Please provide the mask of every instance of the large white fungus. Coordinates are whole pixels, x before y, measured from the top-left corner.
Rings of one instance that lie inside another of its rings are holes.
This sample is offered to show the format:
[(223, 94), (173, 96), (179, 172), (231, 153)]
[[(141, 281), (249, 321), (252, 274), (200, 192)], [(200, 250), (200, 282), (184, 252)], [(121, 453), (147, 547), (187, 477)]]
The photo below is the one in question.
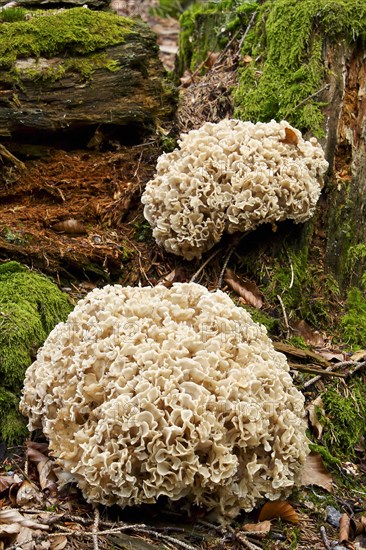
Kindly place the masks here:
[(189, 259), (198, 258), (218, 242), (224, 233), (242, 232), (252, 230), (264, 223), (273, 223), (287, 219), (293, 220), (297, 223), (306, 221), (313, 215), (321, 190), (323, 177), (328, 165), (321, 147), (316, 138), (305, 141), (299, 131), (291, 127), (286, 121), (255, 124), (232, 119), (225, 119), (218, 123), (206, 123), (200, 128), (183, 135), (178, 143), (180, 148), (158, 158), (156, 176), (147, 184), (142, 200), (144, 206), (144, 216), (153, 228), (153, 237), (168, 251)]
[(287, 494), (295, 484), (308, 452), (303, 395), (293, 386), (285, 356), (275, 351), (264, 327), (255, 323), (244, 309), (236, 306), (226, 294), (220, 291), (212, 293), (198, 284), (183, 283), (168, 289), (162, 286), (140, 288), (109, 286), (95, 290), (80, 301), (65, 323), (59, 324), (51, 333), (32, 366), (27, 370), (21, 409), (29, 418), (29, 429), (42, 428), (49, 441), (51, 452), (60, 468), (60, 480), (76, 481), (88, 501), (121, 506), (153, 503), (163, 495), (174, 501), (183, 497), (210, 510), (220, 518), (234, 517), (243, 509), (249, 512), (261, 498), (276, 499)]

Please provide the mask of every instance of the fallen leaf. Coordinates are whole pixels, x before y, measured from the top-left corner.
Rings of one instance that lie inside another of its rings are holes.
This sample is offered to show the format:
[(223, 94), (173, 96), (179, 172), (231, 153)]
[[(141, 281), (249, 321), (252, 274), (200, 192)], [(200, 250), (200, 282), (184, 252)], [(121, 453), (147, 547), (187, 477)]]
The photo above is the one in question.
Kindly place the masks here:
[(1, 493), (7, 490), (12, 485), (15, 483), (14, 478), (13, 476), (0, 476), (0, 493)]
[(267, 520), (254, 524), (245, 524), (242, 528), (246, 533), (259, 536), (259, 537), (264, 538), (269, 532), (271, 528), (271, 521)]
[(220, 54), (217, 52), (209, 52), (205, 61), (204, 66), (206, 68), (210, 69), (215, 64), (218, 59)]
[(21, 527), (13, 544), (15, 546), (24, 550), (34, 550), (35, 546), (34, 536), (41, 533), (40, 531), (36, 532), (28, 527)]
[(326, 469), (323, 463), (321, 455), (314, 453), (310, 453), (307, 458), (304, 466), (302, 472), (300, 479), (300, 486), (306, 486), (315, 485), (321, 487), (329, 492), (333, 492), (333, 480), (331, 475)]
[(360, 350), (356, 352), (349, 358), (353, 361), (361, 361), (365, 359), (366, 359), (366, 350)]
[(344, 353), (340, 352), (336, 352), (329, 350), (318, 350), (318, 353), (327, 360), (330, 361), (336, 361), (341, 362), (347, 360), (347, 355)]
[(350, 530), (350, 517), (345, 512), (341, 517), (339, 527), (339, 540), (340, 544), (342, 544), (348, 542), (349, 538)]
[(37, 529), (48, 530), (49, 526), (44, 524), (36, 521), (23, 515), (18, 511), (12, 508), (13, 509), (4, 509), (0, 510), (0, 529), (2, 529), (4, 525), (8, 524), (12, 525), (18, 525), (23, 527), (27, 527)]
[(353, 536), (357, 536), (366, 533), (366, 516), (360, 516), (360, 517), (353, 519), (351, 519), (351, 524), (352, 532)]
[(295, 524), (299, 523), (299, 515), (295, 510), (288, 502), (284, 501), (272, 501), (266, 503), (262, 508), (259, 515), (259, 521), (261, 522), (272, 519), (279, 518), (284, 520)]
[(321, 396), (319, 396), (309, 404), (306, 408), (308, 412), (309, 416), (309, 421), (311, 425), (314, 429), (316, 438), (319, 440), (321, 437), (323, 430), (323, 426), (319, 420), (318, 415), (319, 410), (325, 417), (325, 413), (323, 403)]
[(63, 535), (59, 535), (59, 536), (54, 537), (51, 542), (50, 549), (51, 550), (63, 550), (67, 545), (67, 537)]
[(251, 56), (247, 54), (247, 55), (244, 56), (242, 60), (243, 62), (243, 63), (247, 64), (251, 62), (252, 61), (252, 57)]
[(31, 502), (36, 503), (42, 503), (42, 497), (36, 485), (26, 480), (19, 486), (16, 496), (16, 504), (21, 507)]
[(248, 282), (244, 281), (241, 277), (237, 276), (231, 269), (226, 269), (225, 276), (224, 280), (242, 299), (244, 303), (252, 306), (258, 309), (262, 308), (263, 302), (259, 290), (256, 284), (252, 282)]
[(54, 469), (55, 464), (43, 453), (48, 451), (48, 447), (43, 444), (39, 445), (29, 441), (26, 443), (27, 447), (27, 455), (29, 460), (37, 464), (37, 468), (39, 475), (39, 482), (42, 490), (48, 490), (54, 497), (57, 493), (57, 487), (56, 483), (57, 479)]
[(291, 323), (291, 327), (294, 333), (300, 335), (304, 340), (308, 344), (315, 347), (324, 345), (324, 340), (318, 331), (313, 330), (304, 320), (299, 320), (301, 321), (296, 321)]
[(287, 144), (296, 145), (298, 144), (298, 138), (297, 134), (293, 129), (289, 128), (285, 128), (285, 137), (286, 138), (278, 140), (280, 141)]
[(55, 231), (72, 235), (79, 235), (88, 233), (85, 227), (80, 221), (73, 218), (56, 223), (50, 228)]

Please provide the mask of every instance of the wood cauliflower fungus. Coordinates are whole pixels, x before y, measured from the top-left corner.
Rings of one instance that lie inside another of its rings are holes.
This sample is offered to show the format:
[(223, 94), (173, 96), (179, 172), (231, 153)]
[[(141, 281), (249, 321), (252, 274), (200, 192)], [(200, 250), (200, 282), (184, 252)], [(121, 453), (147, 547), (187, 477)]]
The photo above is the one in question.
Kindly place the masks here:
[(252, 230), (264, 223), (275, 223), (289, 218), (297, 223), (306, 221), (313, 215), (321, 190), (323, 177), (328, 166), (324, 153), (316, 138), (305, 141), (299, 131), (291, 127), (287, 122), (254, 123), (225, 119), (218, 123), (205, 123), (201, 128), (182, 135), (179, 144), (180, 148), (158, 158), (156, 177), (147, 184), (142, 200), (144, 206), (144, 216), (153, 228), (153, 237), (168, 251), (188, 259), (198, 258), (218, 242), (224, 233), (242, 232)]
[(170, 290), (162, 286), (140, 288), (109, 286), (95, 290), (81, 300), (66, 321), (55, 328), (38, 354), (37, 359), (27, 372), (20, 410), (29, 417), (29, 430), (42, 428), (50, 443), (50, 449), (60, 468), (59, 478), (63, 481), (76, 481), (88, 501), (121, 506), (154, 503), (162, 495), (174, 501), (185, 497), (191, 502), (211, 510), (218, 518), (231, 519), (243, 509), (249, 512), (262, 498), (277, 499), (289, 493), (294, 485), (308, 452), (304, 418), (304, 398), (293, 384), (285, 356), (275, 351), (264, 327), (255, 323), (244, 309), (236, 306), (226, 294), (220, 291), (212, 293), (197, 283), (174, 284)]

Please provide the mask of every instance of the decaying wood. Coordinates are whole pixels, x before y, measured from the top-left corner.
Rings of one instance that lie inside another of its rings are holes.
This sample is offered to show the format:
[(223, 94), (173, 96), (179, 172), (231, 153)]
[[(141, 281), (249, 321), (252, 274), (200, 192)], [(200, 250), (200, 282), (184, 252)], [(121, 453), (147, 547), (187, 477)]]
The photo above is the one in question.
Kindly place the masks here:
[[(97, 68), (90, 78), (86, 79), (76, 72), (68, 72), (60, 79), (41, 79), (42, 71), (56, 70), (62, 58), (46, 59), (19, 59), (15, 65), (18, 75), (18, 84), (9, 81), (8, 72), (0, 71), (1, 96), (0, 101), (0, 136), (7, 136), (29, 132), (52, 133), (77, 130), (83, 127), (139, 125), (149, 124), (157, 117), (161, 120), (175, 110), (172, 98), (163, 88), (163, 68), (158, 58), (156, 40), (154, 35), (147, 26), (141, 24), (138, 32), (126, 34), (126, 42), (104, 50), (106, 58), (118, 62), (120, 69), (111, 71), (106, 68)], [(40, 77), (34, 78), (34, 71), (41, 68)]]
[(326, 368), (332, 366), (331, 363), (319, 354), (310, 350), (303, 350), (282, 342), (274, 342), (274, 346), (276, 350), (283, 353), (288, 356), (297, 358), (307, 362), (308, 363), (314, 363), (321, 366)]

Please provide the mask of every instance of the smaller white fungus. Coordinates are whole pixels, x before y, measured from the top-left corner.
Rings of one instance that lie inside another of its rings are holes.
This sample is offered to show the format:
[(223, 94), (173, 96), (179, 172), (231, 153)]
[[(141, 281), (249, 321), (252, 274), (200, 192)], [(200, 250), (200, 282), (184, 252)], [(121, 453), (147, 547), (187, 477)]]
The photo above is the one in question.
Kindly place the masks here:
[(20, 410), (29, 417), (29, 430), (41, 428), (49, 440), (50, 450), (60, 468), (60, 480), (77, 482), (88, 501), (121, 506), (154, 503), (162, 495), (174, 501), (183, 497), (210, 510), (220, 518), (234, 517), (243, 509), (249, 512), (262, 499), (277, 499), (288, 494), (295, 483), (308, 452), (303, 395), (293, 386), (285, 356), (275, 351), (264, 327), (255, 323), (244, 309), (236, 306), (226, 294), (220, 291), (212, 293), (200, 285), (185, 282), (168, 289), (162, 286), (139, 288), (111, 286), (95, 290), (78, 303), (66, 322), (58, 325), (51, 333), (32, 366), (27, 370)]
[(273, 223), (289, 219), (297, 223), (304, 222), (312, 216), (322, 188), (322, 179), (328, 166), (323, 150), (315, 137), (306, 142), (299, 131), (291, 127), (287, 122), (254, 123), (225, 119), (218, 123), (206, 123), (200, 128), (183, 135), (178, 143), (180, 148), (158, 158), (156, 175), (147, 185), (141, 200), (144, 205), (144, 216), (153, 228), (153, 237), (168, 251), (188, 259), (198, 258), (218, 242), (224, 233), (242, 232), (252, 230), (264, 223)]

